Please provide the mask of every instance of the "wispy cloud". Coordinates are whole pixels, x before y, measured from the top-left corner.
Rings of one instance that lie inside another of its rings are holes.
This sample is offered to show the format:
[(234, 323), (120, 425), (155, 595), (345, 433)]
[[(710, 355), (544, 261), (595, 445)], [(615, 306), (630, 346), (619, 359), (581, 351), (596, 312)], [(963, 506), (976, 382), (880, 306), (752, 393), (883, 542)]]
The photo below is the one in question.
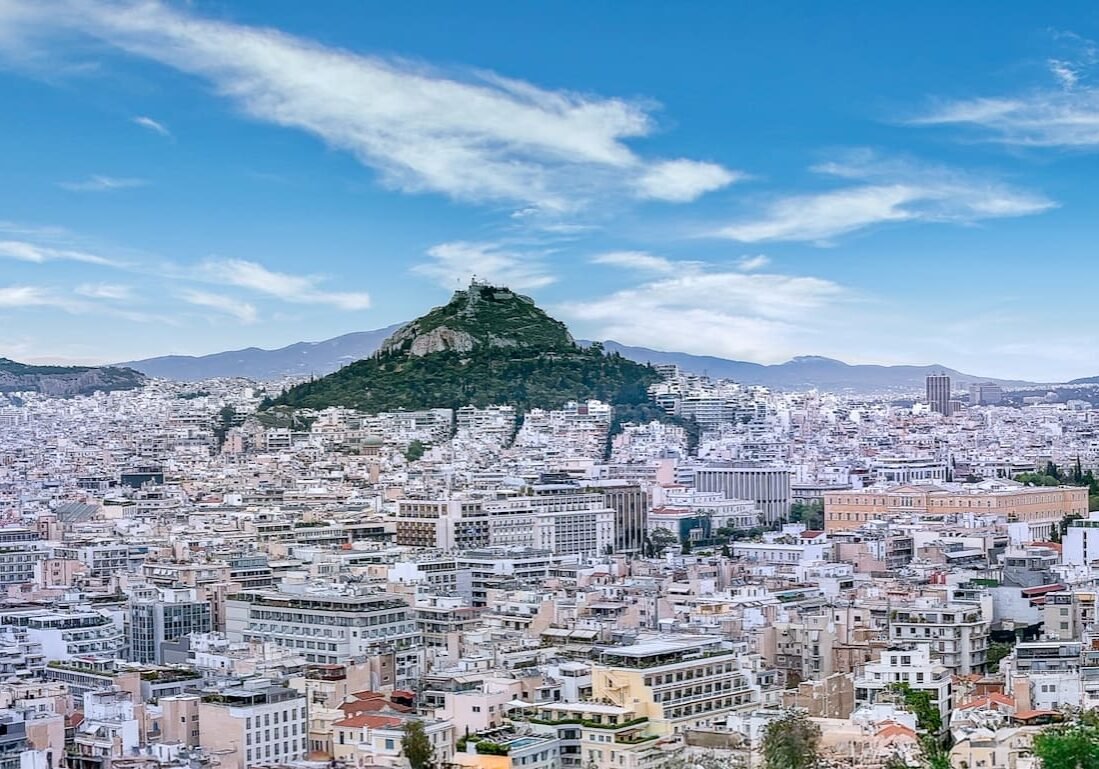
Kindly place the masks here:
[(946, 168), (903, 161), (883, 159), (872, 153), (860, 152), (813, 168), (816, 173), (852, 183), (847, 186), (819, 193), (793, 195), (776, 199), (758, 215), (717, 229), (713, 235), (743, 242), (792, 241), (828, 242), (835, 237), (879, 224), (902, 222), (944, 222), (965, 224), (993, 218), (1014, 217), (1040, 213), (1057, 205), (1042, 195), (1018, 189), (1002, 183)]
[(172, 135), (170, 130), (162, 123), (147, 116), (136, 116), (132, 118), (132, 122), (137, 125), (161, 135), (168, 137)]
[(75, 294), (94, 299), (121, 301), (133, 299), (133, 290), (131, 286), (107, 283), (85, 283), (77, 286), (74, 290)]
[(1054, 83), (1041, 84), (1010, 95), (977, 97), (941, 101), (925, 112), (906, 122), (913, 125), (963, 126), (977, 129), (983, 138), (1012, 146), (1051, 147), (1090, 149), (1099, 146), (1099, 89), (1088, 83), (1099, 60), (1099, 45), (1073, 32), (1053, 31), (1051, 36), (1063, 50), (1061, 54), (1047, 60), (1046, 67)]
[(103, 266), (120, 267), (121, 263), (111, 259), (80, 250), (52, 247), (26, 241), (4, 240), (0, 242), (0, 256), (26, 262), (37, 263), (42, 263), (54, 261), (74, 261)]
[(324, 290), (320, 286), (322, 279), (315, 276), (305, 276), (276, 272), (256, 262), (238, 259), (209, 259), (202, 264), (202, 273), (209, 278), (232, 285), (275, 297), (288, 302), (308, 304), (323, 304), (344, 310), (362, 310), (370, 307), (370, 296), (364, 292), (336, 292)]
[(695, 262), (668, 262), (670, 274), (604, 296), (560, 305), (556, 310), (594, 339), (607, 339), (659, 349), (725, 356), (763, 362), (778, 362), (798, 353), (804, 339), (811, 336), (821, 310), (844, 300), (848, 293), (841, 285), (821, 278), (724, 270), (709, 270)]
[(590, 260), (594, 263), (615, 266), (642, 272), (664, 274), (673, 272), (677, 265), (667, 258), (640, 251), (616, 251), (597, 255)]
[(44, 307), (49, 306), (67, 310), (71, 309), (74, 305), (65, 302), (48, 289), (43, 287), (30, 285), (10, 285), (8, 286), (0, 286), (0, 308), (11, 308)]
[(79, 35), (89, 34), (126, 51), (208, 79), (226, 98), (257, 119), (307, 132), (353, 155), (394, 188), (411, 192), (430, 191), (469, 201), (502, 201), (557, 211), (576, 210), (609, 194), (669, 201), (688, 201), (735, 181), (739, 175), (716, 164), (690, 160), (643, 157), (626, 143), (651, 134), (656, 129), (652, 103), (548, 89), (488, 72), (443, 72), (406, 60), (354, 54), (272, 30), (207, 19), (155, 1), (112, 3), (89, 0), (73, 4), (11, 0), (21, 11), (14, 21), (39, 33), (60, 30)]
[(411, 271), (432, 279), (445, 288), (452, 289), (463, 287), (474, 277), (520, 290), (539, 288), (555, 282), (556, 278), (548, 272), (543, 260), (544, 252), (526, 252), (514, 250), (494, 243), (456, 241), (437, 245), (427, 251), (431, 261), (414, 266)]
[(92, 175), (86, 179), (73, 181), (66, 181), (58, 182), (58, 186), (66, 190), (77, 192), (100, 192), (134, 188), (146, 186), (148, 181), (137, 178), (126, 178), (101, 175)]
[(737, 260), (736, 265), (739, 270), (746, 272), (751, 272), (760, 270), (768, 266), (771, 260), (768, 256), (761, 254), (756, 255), (747, 255), (743, 256)]
[(248, 303), (226, 295), (196, 290), (185, 290), (178, 294), (179, 298), (188, 303), (197, 306), (214, 310), (222, 314), (233, 317), (244, 323), (253, 323), (259, 318), (256, 308)]

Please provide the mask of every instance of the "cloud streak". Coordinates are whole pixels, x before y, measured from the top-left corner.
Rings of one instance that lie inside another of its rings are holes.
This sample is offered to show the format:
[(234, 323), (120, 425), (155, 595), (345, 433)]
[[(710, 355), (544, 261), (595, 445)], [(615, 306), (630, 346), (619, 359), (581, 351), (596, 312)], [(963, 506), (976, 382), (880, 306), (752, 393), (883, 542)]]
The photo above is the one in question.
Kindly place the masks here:
[(258, 318), (258, 312), (253, 305), (225, 295), (196, 290), (186, 290), (179, 292), (178, 297), (189, 304), (204, 308), (211, 309), (221, 314), (231, 316), (244, 323), (254, 323)]
[[(91, 35), (122, 50), (206, 79), (219, 93), (253, 118), (312, 134), (376, 170), (387, 185), (406, 192), (438, 192), (463, 201), (503, 201), (553, 211), (574, 210), (605, 194), (673, 202), (687, 202), (736, 181), (741, 175), (712, 162), (642, 157), (626, 143), (656, 131), (652, 104), (544, 88), (488, 72), (445, 73), (405, 60), (353, 54), (273, 30), (205, 19), (156, 2), (105, 3), (94, 0), (58, 0), (32, 3), (15, 0), (15, 23), (40, 34), (59, 31), (78, 36)], [(141, 124), (154, 130), (151, 119)]]
[(162, 123), (147, 116), (136, 116), (132, 118), (132, 122), (137, 125), (165, 137), (169, 137), (172, 135), (170, 130)]
[(748, 243), (775, 241), (805, 241), (826, 244), (833, 238), (877, 225), (902, 222), (925, 222), (967, 224), (989, 219), (1038, 214), (1057, 205), (1044, 196), (950, 169), (901, 161), (884, 160), (871, 153), (862, 152), (812, 168), (816, 174), (849, 183), (843, 187), (818, 193), (793, 195), (779, 198), (767, 205), (759, 215), (718, 228), (712, 235)]
[(4, 240), (0, 242), (0, 257), (38, 264), (56, 261), (71, 261), (110, 267), (121, 267), (121, 263), (105, 257), (79, 250), (46, 246), (26, 241)]
[(363, 310), (370, 306), (370, 296), (364, 292), (335, 292), (323, 290), (319, 285), (321, 281), (319, 277), (294, 275), (273, 271), (256, 262), (239, 259), (209, 259), (203, 263), (201, 270), (207, 278), (277, 298), (288, 302), (307, 304), (324, 304), (343, 310)]
[(126, 178), (101, 175), (92, 175), (86, 179), (74, 181), (66, 181), (58, 182), (58, 186), (66, 190), (76, 192), (102, 192), (136, 188), (146, 186), (148, 181), (137, 178)]

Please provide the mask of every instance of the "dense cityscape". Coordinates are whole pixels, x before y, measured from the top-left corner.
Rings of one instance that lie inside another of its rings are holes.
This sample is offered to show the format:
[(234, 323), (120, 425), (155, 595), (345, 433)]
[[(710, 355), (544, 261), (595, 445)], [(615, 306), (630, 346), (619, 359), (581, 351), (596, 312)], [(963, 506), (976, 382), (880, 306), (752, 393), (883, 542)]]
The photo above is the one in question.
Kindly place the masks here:
[[(751, 387), (661, 365), (646, 395), (661, 419), (621, 423), (610, 404), (593, 399), (522, 411), (510, 404), (369, 413), (341, 407), (287, 411), (271, 404), (292, 382), (151, 380), (134, 388), (67, 397), (9, 391), (0, 410), (0, 566), (5, 754), (26, 767), (397, 767), (416, 761), (468, 769), (622, 767), (763, 766), (776, 734), (815, 733), (814, 756), (826, 766), (896, 767), (945, 758), (951, 766), (1031, 768), (1034, 738), (1073, 713), (1099, 705), (1099, 653), (1094, 650), (1099, 517), (1093, 468), (1099, 463), (1099, 410), (1051, 392), (1008, 406), (1001, 386), (930, 374), (923, 394), (860, 396)], [(414, 342), (425, 362), (464, 342), (450, 332)], [(455, 297), (488, 290), (510, 302), (528, 299), (476, 283)]]
[(0, 769), (1099, 769), (1099, 304), (1093, 301), (1099, 184), (1099, 7), (1079, 0), (1050, 3), (753, 3), (742, 0), (301, 2), (293, 0), (0, 0)]

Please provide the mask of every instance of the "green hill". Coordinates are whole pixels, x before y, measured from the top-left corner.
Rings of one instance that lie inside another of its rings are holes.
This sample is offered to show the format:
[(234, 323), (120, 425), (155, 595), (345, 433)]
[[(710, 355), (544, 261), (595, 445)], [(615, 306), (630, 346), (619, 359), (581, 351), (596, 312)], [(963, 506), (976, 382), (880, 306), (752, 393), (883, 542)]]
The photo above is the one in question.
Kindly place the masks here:
[(296, 386), (277, 398), (275, 405), (321, 409), (335, 405), (369, 412), (471, 405), (513, 404), (521, 408), (557, 407), (570, 400), (598, 399), (621, 406), (647, 403), (647, 387), (659, 378), (653, 369), (616, 355), (605, 355), (600, 345), (585, 349), (575, 343), (564, 324), (548, 316), (529, 299), (504, 288), (473, 283), (468, 290), (456, 292), (451, 301), (399, 329), (382, 346), (379, 352), (325, 377)]

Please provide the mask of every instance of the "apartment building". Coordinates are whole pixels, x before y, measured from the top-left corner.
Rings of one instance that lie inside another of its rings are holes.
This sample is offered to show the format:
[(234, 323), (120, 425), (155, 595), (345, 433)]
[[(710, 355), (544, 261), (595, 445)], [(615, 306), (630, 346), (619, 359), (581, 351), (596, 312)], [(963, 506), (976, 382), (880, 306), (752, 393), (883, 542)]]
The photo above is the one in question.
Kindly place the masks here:
[(280, 764), (304, 759), (307, 751), (308, 724), (306, 698), (301, 692), (285, 687), (267, 686), (260, 688), (236, 686), (202, 692), (197, 709), (200, 747), (210, 755), (218, 756), (221, 768), (240, 769), (267, 764)]
[(385, 675), (390, 680), (378, 681), (378, 685), (407, 686), (414, 683), (420, 672), (422, 653), (422, 637), (412, 608), (402, 598), (382, 593), (360, 593), (318, 589), (314, 592), (251, 591), (239, 593), (228, 600), (226, 606), (226, 634), (230, 642), (267, 641), (295, 650), (309, 662), (337, 664), (365, 657), (383, 655), (392, 658), (393, 666)]
[(985, 672), (990, 635), (990, 624), (978, 606), (959, 604), (938, 605), (928, 604), (894, 609), (890, 613), (890, 641), (896, 644), (925, 646), (930, 655), (954, 674), (961, 675)]
[(592, 701), (605, 702), (635, 711), (638, 718), (649, 718), (655, 734), (679, 733), (691, 727), (708, 725), (737, 710), (782, 701), (778, 671), (763, 669), (758, 657), (747, 655), (719, 637), (701, 636), (662, 636), (641, 640), (634, 644), (600, 648), (595, 651), (592, 667)]
[(948, 724), (952, 701), (952, 673), (950, 669), (932, 658), (929, 648), (925, 646), (911, 646), (906, 644), (894, 646), (882, 652), (879, 660), (866, 663), (855, 678), (855, 705), (873, 704), (885, 701), (897, 701), (892, 688), (899, 684), (906, 684), (913, 690), (927, 692), (932, 703), (939, 711), (944, 727)]

